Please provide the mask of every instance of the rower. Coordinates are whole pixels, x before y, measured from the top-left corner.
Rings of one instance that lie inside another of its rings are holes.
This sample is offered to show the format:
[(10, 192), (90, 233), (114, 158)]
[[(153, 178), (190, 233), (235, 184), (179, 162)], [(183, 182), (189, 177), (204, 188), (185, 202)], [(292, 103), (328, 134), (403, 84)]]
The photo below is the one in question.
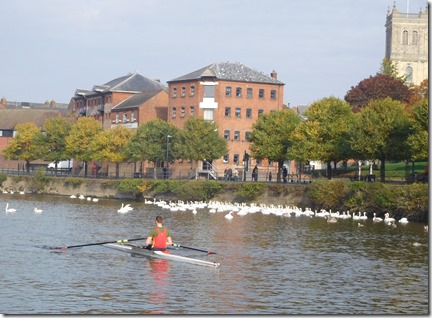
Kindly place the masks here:
[(167, 245), (173, 245), (172, 240), (170, 232), (167, 228), (163, 226), (163, 220), (162, 216), (158, 215), (155, 221), (156, 227), (150, 230), (148, 236), (146, 240), (146, 249), (158, 251), (162, 251), (165, 253), (170, 253), (166, 249)]

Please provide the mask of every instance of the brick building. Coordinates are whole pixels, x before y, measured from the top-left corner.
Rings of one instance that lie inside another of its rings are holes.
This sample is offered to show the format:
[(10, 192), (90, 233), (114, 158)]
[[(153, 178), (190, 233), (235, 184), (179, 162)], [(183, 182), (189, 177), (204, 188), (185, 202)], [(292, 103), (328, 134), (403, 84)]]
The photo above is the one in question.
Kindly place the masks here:
[[(283, 109), (284, 84), (277, 79), (277, 74), (274, 70), (270, 76), (239, 63), (220, 62), (211, 64), (190, 73), (168, 81), (168, 93), (169, 97), (168, 110), (168, 121), (181, 129), (188, 117), (195, 116), (214, 122), (218, 127), (219, 134), (228, 141), (229, 152), (221, 158), (212, 162), (201, 162), (199, 170), (212, 176), (218, 178), (222, 177), (225, 168), (239, 169), (240, 177), (244, 166), (243, 158), (245, 152), (250, 153), (249, 144), (249, 134), (252, 130), (252, 126), (260, 115), (269, 112)], [(276, 169), (276, 164), (264, 162), (250, 158), (249, 167), (257, 166), (267, 171)], [(172, 166), (173, 174), (181, 175), (182, 171), (189, 171), (192, 163), (176, 163)]]

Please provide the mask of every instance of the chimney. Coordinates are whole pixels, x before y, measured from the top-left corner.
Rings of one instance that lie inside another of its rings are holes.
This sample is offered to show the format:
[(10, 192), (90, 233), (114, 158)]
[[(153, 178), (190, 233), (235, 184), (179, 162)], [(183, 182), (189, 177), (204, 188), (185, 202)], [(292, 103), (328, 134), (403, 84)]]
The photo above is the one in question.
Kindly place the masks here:
[(271, 75), (271, 77), (277, 80), (277, 72), (274, 70), (273, 70), (270, 75)]

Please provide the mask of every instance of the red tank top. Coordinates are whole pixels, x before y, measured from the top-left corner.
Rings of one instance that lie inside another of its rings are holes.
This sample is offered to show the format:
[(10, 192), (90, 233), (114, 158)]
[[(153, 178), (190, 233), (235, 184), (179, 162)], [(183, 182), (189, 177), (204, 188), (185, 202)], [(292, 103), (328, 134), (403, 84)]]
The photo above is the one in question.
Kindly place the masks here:
[(166, 249), (166, 244), (167, 236), (166, 234), (167, 230), (165, 227), (163, 231), (159, 230), (161, 229), (157, 227), (156, 228), (158, 235), (152, 239), (154, 240), (153, 248), (162, 249)]

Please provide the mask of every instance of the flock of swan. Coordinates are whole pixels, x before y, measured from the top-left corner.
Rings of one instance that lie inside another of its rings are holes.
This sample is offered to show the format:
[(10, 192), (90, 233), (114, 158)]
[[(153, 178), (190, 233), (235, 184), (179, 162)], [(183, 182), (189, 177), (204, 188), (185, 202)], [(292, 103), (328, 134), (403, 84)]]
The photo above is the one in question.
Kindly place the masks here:
[[(228, 220), (232, 220), (234, 215), (241, 216), (259, 212), (266, 215), (271, 214), (286, 217), (298, 217), (302, 216), (309, 217), (319, 217), (326, 218), (328, 223), (337, 223), (339, 219), (365, 220), (369, 219), (366, 212), (349, 213), (350, 211), (340, 213), (339, 211), (336, 212), (328, 211), (324, 209), (312, 211), (310, 208), (303, 209), (296, 206), (292, 206), (257, 204), (253, 203), (249, 205), (245, 203), (235, 203), (215, 201), (203, 202), (185, 202), (180, 200), (176, 202), (171, 201), (167, 202), (163, 200), (149, 200), (145, 199), (145, 204), (152, 204), (171, 211), (184, 211), (191, 210), (193, 214), (197, 214), (197, 209), (208, 209), (208, 213), (226, 212), (224, 217)], [(377, 217), (375, 212), (372, 219), (373, 223), (382, 222), (390, 226), (396, 227), (396, 223), (405, 224), (409, 222), (407, 218), (402, 218), (398, 221), (394, 218), (390, 217), (389, 213), (385, 213), (383, 218)], [(362, 223), (358, 223), (358, 227), (362, 227)], [(427, 230), (427, 225), (424, 229)]]
[[(173, 212), (178, 211), (185, 211), (190, 210), (194, 215), (198, 213), (198, 209), (208, 209), (209, 213), (227, 212), (224, 217), (228, 220), (234, 219), (234, 213), (238, 216), (245, 216), (245, 215), (259, 212), (265, 215), (272, 214), (285, 217), (298, 217), (302, 216), (309, 217), (319, 217), (326, 218), (328, 223), (337, 223), (339, 219), (366, 220), (368, 219), (366, 212), (349, 213), (350, 211), (340, 213), (339, 211), (335, 212), (329, 211), (322, 209), (318, 212), (317, 210), (313, 211), (309, 208), (302, 209), (296, 206), (291, 206), (258, 204), (252, 203), (248, 205), (245, 203), (237, 203), (214, 201), (205, 202), (201, 201), (191, 201), (185, 202), (179, 199), (177, 202), (160, 200), (149, 200), (145, 199), (144, 203), (156, 205), (163, 209), (167, 209)], [(385, 213), (384, 218), (378, 217), (374, 212), (372, 220), (374, 223), (383, 222), (389, 226), (396, 227), (396, 222), (400, 224), (405, 224), (409, 223), (408, 219), (404, 217), (398, 220), (394, 218), (390, 217), (389, 213)], [(116, 211), (122, 215), (129, 212), (134, 209), (131, 205), (122, 203), (121, 207)], [(98, 198), (94, 197), (86, 197), (82, 194), (78, 196), (72, 194), (69, 198), (98, 202)], [(5, 213), (13, 213), (18, 210), (9, 207), (9, 203), (6, 203)], [(44, 210), (35, 207), (33, 212), (40, 214)], [(428, 231), (428, 225), (424, 226), (425, 231)], [(5, 190), (2, 193), (12, 193)], [(364, 224), (358, 223), (359, 228)], [(24, 192), (19, 193), (24, 195)]]

